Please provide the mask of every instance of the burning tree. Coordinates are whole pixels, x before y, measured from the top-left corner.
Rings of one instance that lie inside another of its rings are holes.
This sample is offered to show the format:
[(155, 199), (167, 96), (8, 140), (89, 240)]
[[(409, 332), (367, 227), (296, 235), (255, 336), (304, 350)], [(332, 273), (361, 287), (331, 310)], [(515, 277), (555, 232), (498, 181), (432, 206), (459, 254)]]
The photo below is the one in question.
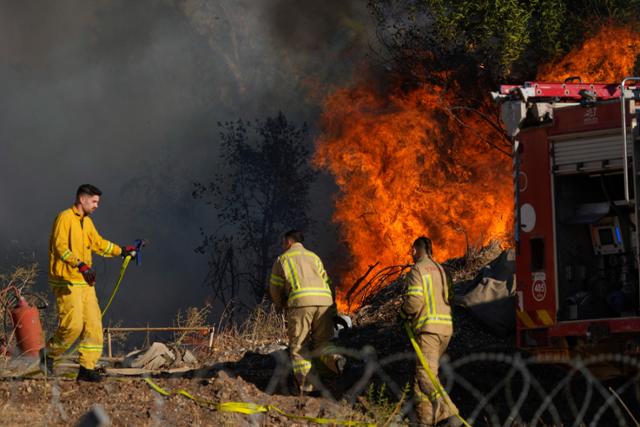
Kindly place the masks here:
[[(212, 234), (203, 233), (204, 242), (196, 251), (209, 254), (209, 271), (205, 281), (214, 291), (214, 297), (226, 306), (230, 300), (241, 299), (250, 295), (258, 302), (263, 298), (268, 275), (273, 261), (278, 252), (279, 238), (287, 227), (307, 228), (311, 222), (307, 214), (309, 189), (317, 174), (309, 165), (308, 130), (306, 124), (298, 127), (288, 121), (281, 111), (277, 116), (253, 123), (240, 120), (233, 122), (218, 123), (221, 129), (222, 152), (220, 157), (222, 170), (216, 173), (208, 184), (196, 183), (193, 197), (204, 200), (215, 208), (220, 222), (220, 229)], [(248, 283), (248, 288), (241, 288), (243, 283)]]
[[(573, 76), (579, 76), (584, 82), (619, 82), (625, 77), (631, 75), (639, 75), (638, 70), (640, 55), (640, 45), (639, 32), (636, 26), (605, 25), (592, 36), (559, 60), (543, 65), (539, 70), (537, 78), (546, 81), (561, 81)], [(602, 52), (597, 55), (593, 52)]]

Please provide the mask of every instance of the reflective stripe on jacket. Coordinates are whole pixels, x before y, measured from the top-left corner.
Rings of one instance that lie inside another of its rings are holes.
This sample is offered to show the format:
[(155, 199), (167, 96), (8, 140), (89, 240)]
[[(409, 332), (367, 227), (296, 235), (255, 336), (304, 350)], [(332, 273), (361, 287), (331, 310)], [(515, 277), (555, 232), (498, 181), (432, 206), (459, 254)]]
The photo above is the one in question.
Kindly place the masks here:
[(449, 297), (448, 283), (445, 271), (439, 264), (430, 258), (425, 256), (416, 262), (406, 277), (406, 291), (404, 300), (401, 310), (401, 317), (410, 321), (416, 333), (427, 332), (448, 336), (452, 335), (453, 327)]
[(122, 252), (119, 246), (101, 237), (89, 216), (82, 216), (75, 206), (59, 213), (54, 222), (49, 245), (49, 282), (51, 286), (88, 285), (77, 268), (78, 263), (83, 262), (88, 265), (92, 266), (92, 251), (103, 257), (119, 256)]
[(279, 307), (331, 306), (333, 302), (333, 295), (330, 287), (331, 283), (320, 259), (316, 254), (304, 248), (301, 243), (295, 243), (275, 261), (269, 281), (269, 293), (274, 304)]

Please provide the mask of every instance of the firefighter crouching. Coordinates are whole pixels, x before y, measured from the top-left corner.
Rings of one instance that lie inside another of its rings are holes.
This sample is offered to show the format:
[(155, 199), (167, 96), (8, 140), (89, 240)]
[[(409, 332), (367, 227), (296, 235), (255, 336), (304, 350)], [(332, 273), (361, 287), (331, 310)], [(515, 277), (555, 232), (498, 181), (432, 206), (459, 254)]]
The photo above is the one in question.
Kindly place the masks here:
[[(409, 322), (413, 330), (418, 344), (430, 369), (438, 381), (439, 360), (445, 352), (453, 332), (451, 309), (449, 303), (449, 293), (447, 276), (442, 266), (432, 259), (432, 243), (428, 237), (419, 237), (412, 245), (412, 256), (415, 263), (406, 277), (407, 287), (400, 315), (403, 320)], [(414, 389), (414, 396), (416, 403), (416, 416), (420, 425), (435, 425), (444, 420), (451, 426), (459, 426), (458, 410), (447, 394), (441, 387), (436, 387), (429, 378), (420, 361), (417, 359)]]
[[(303, 234), (296, 230), (291, 230), (284, 235), (282, 243), (284, 251), (274, 263), (269, 283), (269, 294), (275, 306), (286, 309), (287, 331), (291, 361), (295, 380), (301, 392), (311, 392), (314, 388), (308, 377), (312, 367), (312, 358), (316, 357), (332, 372), (339, 376), (344, 366), (345, 359), (336, 353), (336, 349), (330, 342), (333, 334), (336, 311), (329, 279), (320, 258), (314, 253), (303, 247)], [(310, 345), (306, 346), (307, 339)]]
[(98, 208), (101, 194), (100, 189), (86, 183), (78, 188), (74, 206), (59, 213), (54, 222), (49, 247), (49, 283), (56, 300), (60, 326), (40, 354), (41, 369), (49, 375), (53, 373), (54, 360), (66, 351), (79, 339), (79, 361), (80, 367), (77, 380), (95, 382), (100, 381), (101, 377), (95, 368), (103, 349), (103, 337), (101, 313), (95, 290), (96, 275), (92, 267), (92, 252), (104, 257), (135, 255), (136, 246), (119, 246), (101, 237), (89, 216)]

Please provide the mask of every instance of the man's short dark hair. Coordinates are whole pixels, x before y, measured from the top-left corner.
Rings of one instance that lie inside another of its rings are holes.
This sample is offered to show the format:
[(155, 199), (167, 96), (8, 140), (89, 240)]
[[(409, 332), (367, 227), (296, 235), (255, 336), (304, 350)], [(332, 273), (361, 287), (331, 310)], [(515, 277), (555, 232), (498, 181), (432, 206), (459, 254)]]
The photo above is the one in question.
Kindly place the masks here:
[(421, 236), (415, 240), (413, 244), (414, 249), (415, 248), (419, 248), (424, 249), (426, 253), (428, 256), (432, 256), (432, 242), (430, 238), (423, 236)]
[(302, 232), (298, 230), (293, 229), (288, 231), (284, 234), (284, 239), (290, 239), (294, 241), (299, 243), (303, 243), (304, 241), (304, 237)]
[(96, 187), (90, 184), (84, 184), (80, 186), (79, 186), (76, 193), (76, 199), (79, 199), (81, 195), (97, 196), (101, 196), (102, 195), (102, 191)]

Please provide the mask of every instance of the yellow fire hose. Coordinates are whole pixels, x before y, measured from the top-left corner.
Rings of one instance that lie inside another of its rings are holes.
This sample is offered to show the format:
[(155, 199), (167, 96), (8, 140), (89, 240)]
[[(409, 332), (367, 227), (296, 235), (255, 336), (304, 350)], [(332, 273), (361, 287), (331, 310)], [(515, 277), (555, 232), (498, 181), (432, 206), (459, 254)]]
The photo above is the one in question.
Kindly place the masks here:
[[(442, 386), (440, 382), (436, 376), (429, 367), (427, 362), (417, 342), (414, 334), (412, 329), (408, 322), (403, 322), (405, 329), (418, 358), (424, 369), (428, 377), (435, 389), (436, 395), (440, 395), (444, 396), (447, 393)], [(455, 415), (466, 427), (472, 427), (457, 411)]]
[(101, 313), (101, 315), (103, 318), (113, 301), (118, 291), (126, 270), (132, 258), (132, 255), (127, 255), (124, 259), (120, 271), (119, 277), (113, 290), (107, 303)]
[(312, 417), (290, 414), (272, 405), (263, 405), (245, 402), (216, 402), (199, 397), (194, 396), (184, 389), (180, 389), (173, 391), (169, 391), (161, 387), (149, 378), (143, 380), (155, 391), (164, 396), (169, 397), (175, 395), (180, 395), (195, 402), (200, 405), (221, 412), (239, 413), (248, 415), (262, 413), (275, 412), (291, 420), (306, 421), (325, 425), (330, 424), (348, 426), (358, 426), (375, 427), (377, 424), (362, 421), (342, 420), (316, 417)]

